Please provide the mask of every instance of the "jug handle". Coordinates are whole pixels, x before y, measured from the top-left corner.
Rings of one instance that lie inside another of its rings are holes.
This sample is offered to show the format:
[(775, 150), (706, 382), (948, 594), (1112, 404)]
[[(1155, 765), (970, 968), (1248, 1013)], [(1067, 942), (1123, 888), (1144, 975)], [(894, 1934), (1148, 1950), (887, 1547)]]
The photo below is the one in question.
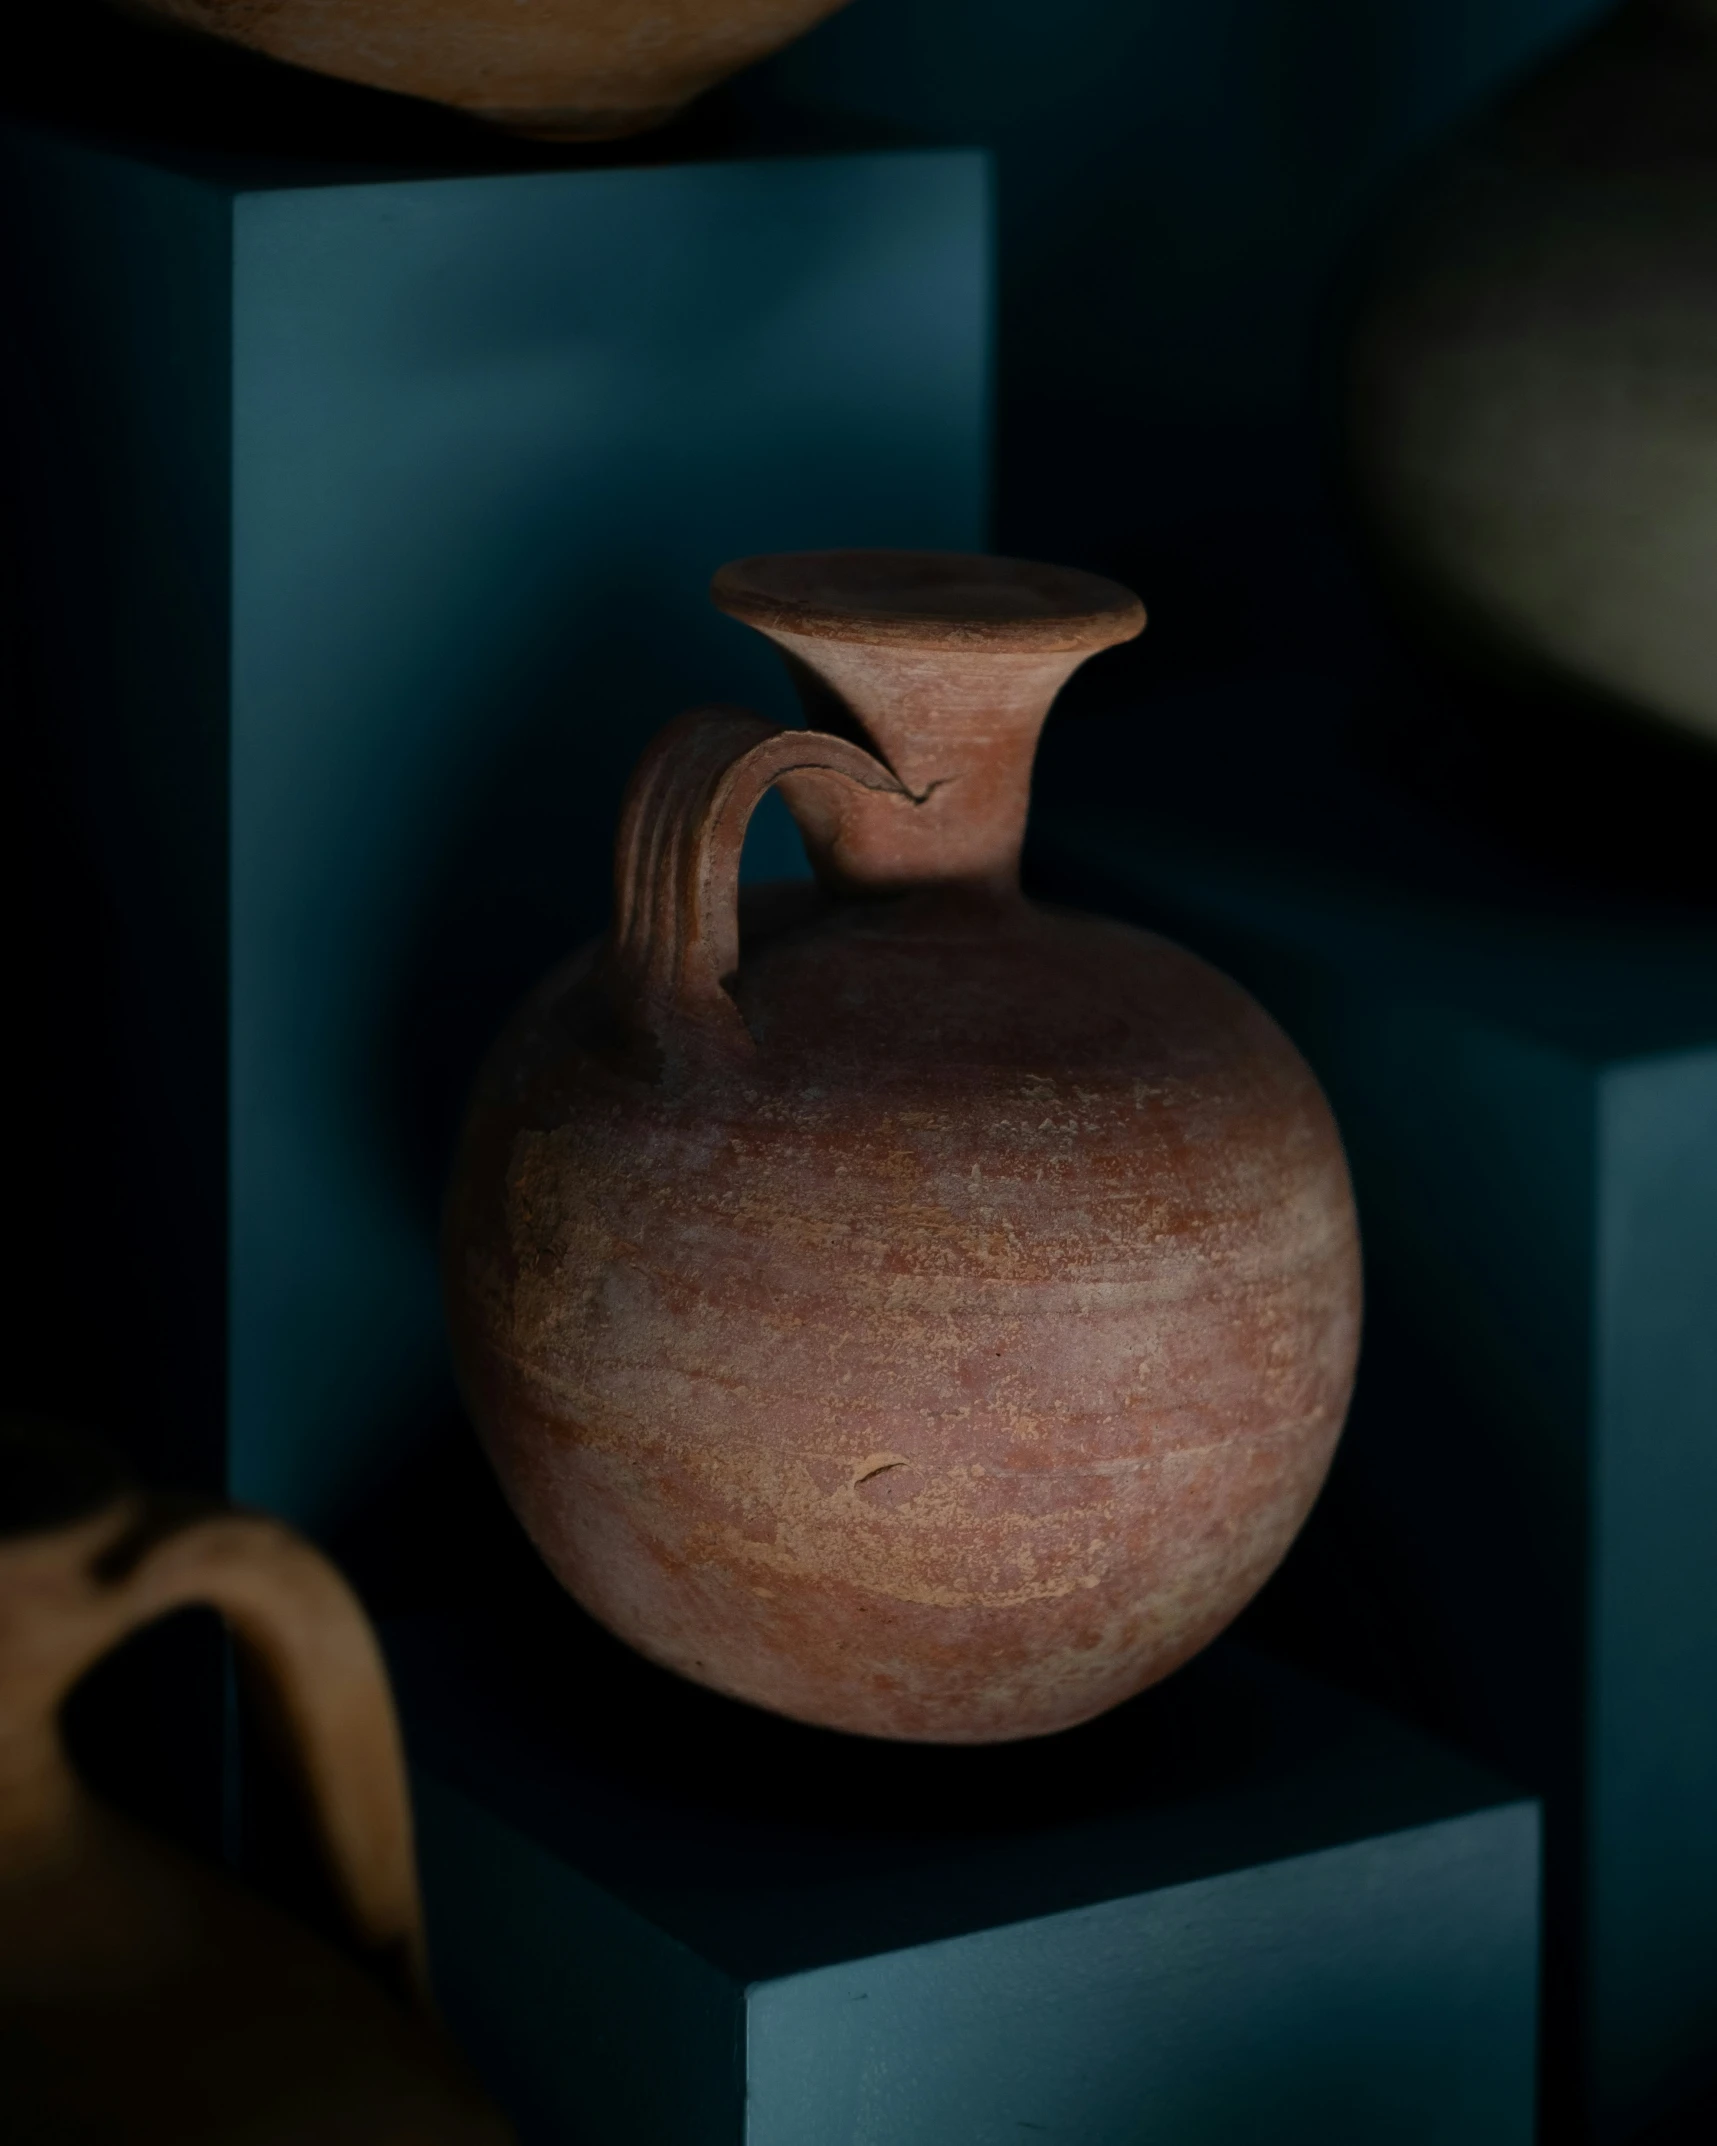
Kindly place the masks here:
[(625, 1018), (673, 1056), (677, 1045), (701, 1057), (744, 1061), (756, 1048), (727, 986), (739, 960), (738, 887), (740, 859), (749, 818), (768, 788), (784, 780), (815, 859), (819, 829), (839, 820), (841, 792), (851, 786), (906, 797), (911, 794), (882, 761), (853, 742), (830, 733), (774, 725), (745, 709), (712, 705), (687, 712), (658, 732), (633, 773), (622, 808), (615, 853), (615, 919), (607, 948), (608, 988)]
[(144, 1498), (137, 1518), (98, 1559), (93, 1575), (127, 1632), (185, 1606), (208, 1605), (222, 1614), (248, 1667), (258, 1674), (301, 1788), (317, 1847), (350, 1937), (368, 1966), (398, 1994), (425, 2009), (430, 2005), (425, 1946), (403, 1746), (381, 1647), (357, 1597), (329, 1560), (290, 1528), (267, 1517), (160, 1497)]

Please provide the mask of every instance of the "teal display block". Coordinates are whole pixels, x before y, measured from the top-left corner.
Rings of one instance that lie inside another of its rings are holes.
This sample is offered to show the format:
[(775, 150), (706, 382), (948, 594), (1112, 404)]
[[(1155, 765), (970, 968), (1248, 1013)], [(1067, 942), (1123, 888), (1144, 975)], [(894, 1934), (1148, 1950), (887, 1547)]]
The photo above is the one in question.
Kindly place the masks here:
[(1527, 2145), (1533, 2137), (1538, 1903), (1538, 1808), (1439, 1746), (1311, 1680), (1226, 1649), (1101, 1722), (1042, 1743), (960, 1750), (867, 1743), (757, 1715), (651, 1670), (591, 1628), (521, 1658), (503, 1637), (430, 1621), (394, 1631), (390, 1647), (411, 1745), (434, 1974), (445, 2013), (526, 2146), (1011, 2146), (1037, 2135), (1095, 2145), (1266, 2138), (1283, 2146)]
[[(213, 1483), (327, 1535), (375, 1505), (421, 1429), (450, 1410), (433, 1250), (440, 1182), (462, 1098), (482, 1049), (520, 992), (606, 920), (611, 835), (625, 773), (651, 732), (689, 703), (720, 698), (791, 713), (777, 659), (706, 603), (707, 577), (725, 558), (758, 550), (843, 545), (982, 546), (986, 511), (989, 208), (986, 159), (967, 150), (746, 151), (743, 140), (696, 160), (518, 169), (521, 153), (485, 136), (498, 168), (423, 169), (420, 144), (388, 166), (113, 144), (22, 122), (3, 135), (10, 392), (34, 749), (72, 801), (36, 893), (69, 941), (42, 1018), (47, 1220), (64, 1268), (54, 1390), (129, 1420), (158, 1471)], [(760, 870), (797, 857), (785, 815), (759, 829)], [(100, 1238), (102, 1315), (89, 1320), (92, 1239)], [(87, 934), (77, 906), (86, 874), (103, 888)]]
[[(1034, 858), (1040, 888), (1150, 924), (1208, 954), (1252, 987), (1308, 1054), (1336, 1108), (1356, 1182), (1368, 1270), (1368, 1336), (1353, 1418), (1320, 1512), (1254, 1617), (1254, 1629), (1456, 1737), (1547, 1799), (1551, 2080), (1601, 2139), (1617, 2138), (1693, 2095), (1717, 2067), (1717, 1555), (1717, 889), (1628, 887), (1614, 860), (1626, 843), (1627, 741), (1599, 741), (1614, 760), (1617, 820), (1580, 870), (1532, 838), (1532, 816), (1503, 831), (1434, 805), (1343, 753), (1341, 719), (1379, 720), (1340, 689), (1285, 681), (1175, 697), (1070, 725), (1047, 762)], [(1538, 760), (1530, 788), (1545, 819), (1558, 808)]]

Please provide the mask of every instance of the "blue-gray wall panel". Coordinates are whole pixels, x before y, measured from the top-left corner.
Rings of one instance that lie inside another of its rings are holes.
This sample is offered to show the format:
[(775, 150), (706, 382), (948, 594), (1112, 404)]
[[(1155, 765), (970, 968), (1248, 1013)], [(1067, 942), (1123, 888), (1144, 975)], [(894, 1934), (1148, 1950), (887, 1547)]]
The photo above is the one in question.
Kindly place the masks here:
[(433, 1258), (433, 1221), (449, 1130), (478, 1050), (517, 992), (604, 920), (612, 823), (627, 766), (652, 730), (691, 700), (737, 697), (788, 712), (775, 658), (707, 605), (708, 572), (748, 550), (841, 544), (982, 545), (985, 519), (989, 276), (986, 164), (975, 152), (925, 152), (252, 192), (235, 203), (232, 755), (232, 1485), (240, 1495), (325, 1527), (370, 1493), (418, 1426), (447, 1405)]

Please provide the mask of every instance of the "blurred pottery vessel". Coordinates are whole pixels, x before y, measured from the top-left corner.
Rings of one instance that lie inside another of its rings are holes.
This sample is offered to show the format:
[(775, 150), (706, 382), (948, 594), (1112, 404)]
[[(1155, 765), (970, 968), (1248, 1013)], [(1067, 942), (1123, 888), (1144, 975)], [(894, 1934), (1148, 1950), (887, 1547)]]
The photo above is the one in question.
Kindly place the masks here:
[(1350, 437), (1353, 482), (1388, 571), (1445, 638), (1517, 675), (1558, 679), (1707, 739), (1717, 739), (1717, 611), (1710, 572), (1717, 536), (1717, 0), (1631, 0), (1512, 93), (1461, 138), (1417, 189), (1391, 235), (1351, 348)]
[[(783, 649), (815, 728), (786, 730), (723, 707), (681, 717), (646, 752), (622, 809), (613, 930), (539, 987), (479, 1075), (451, 1186), (443, 1243), (450, 1324), (464, 1393), (508, 1496), (550, 1567), (590, 1612), (652, 1659), (729, 1694), (813, 1723), (884, 1737), (974, 1743), (1057, 1731), (1125, 1700), (1200, 1650), (1242, 1607), (1285, 1552), (1322, 1483), (1350, 1393), (1360, 1312), (1356, 1227), (1338, 1133), (1309, 1069), (1259, 1008), (1207, 964), (1145, 932), (1026, 901), (1017, 872), (1038, 729), (1059, 686), (1090, 653), (1136, 634), (1144, 614), (1129, 592), (1089, 575), (980, 556), (848, 552), (743, 560), (715, 577), (715, 601)], [(820, 884), (757, 890), (741, 919), (736, 878), (746, 819), (773, 783), (795, 813)]]
[(219, 38), (303, 69), (455, 107), (521, 134), (552, 140), (601, 140), (660, 127), (715, 84), (776, 51), (842, 5), (845, 0), (116, 0), (126, 11), (184, 30)]
[[(385, 1672), (367, 1620), (331, 1565), (291, 1532), (265, 1519), (147, 1499), (135, 1492), (105, 1449), (65, 1434), (14, 1425), (0, 1428), (0, 2063), (7, 2139), (24, 2146), (420, 2146), (505, 2146), (511, 2133), (484, 2104), (430, 2019), (405, 1775)], [(352, 1948), (349, 1958), (217, 1870), (136, 1826), (86, 1792), (69, 1766), (58, 1729), (59, 1709), (77, 1680), (135, 1629), (192, 1602), (216, 1605), (262, 1681), (297, 1771)]]

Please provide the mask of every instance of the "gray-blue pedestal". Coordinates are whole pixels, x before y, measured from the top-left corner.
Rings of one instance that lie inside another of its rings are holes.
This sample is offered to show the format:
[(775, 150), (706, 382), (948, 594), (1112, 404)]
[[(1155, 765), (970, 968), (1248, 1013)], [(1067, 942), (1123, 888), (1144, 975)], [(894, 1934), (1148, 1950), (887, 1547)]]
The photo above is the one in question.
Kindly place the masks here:
[(483, 1046), (521, 990), (606, 920), (611, 832), (625, 772), (650, 733), (689, 702), (739, 699), (786, 716), (792, 697), (771, 651), (708, 607), (707, 576), (724, 558), (757, 550), (854, 544), (981, 546), (986, 502), (988, 199), (984, 157), (958, 149), (756, 154), (555, 169), (425, 170), (415, 149), (392, 168), (115, 145), (22, 123), (3, 133), (7, 394), (34, 750), (74, 798), (32, 888), (38, 933), (61, 933), (37, 1008), (13, 1009), (35, 1041), (30, 1123), (47, 1212), (28, 1223), (34, 1263), (64, 1267), (58, 1330), (20, 1337), (14, 1392), (41, 1337), (40, 1399), (156, 1425), (148, 1459), (328, 1532), (380, 1494), (420, 1429), (450, 1410), (433, 1254), (441, 1172), (463, 1093)]
[[(1322, 1507), (1259, 1613), (1313, 1661), (1418, 1712), (1547, 1797), (1553, 2079), (1603, 2138), (1619, 2137), (1712, 2078), (1717, 2043), (1717, 1214), (1717, 892), (1633, 886), (1615, 857), (1632, 835), (1668, 840), (1673, 800), (1648, 809), (1626, 738), (1546, 742), (1500, 831), (1475, 815), (1499, 739), (1457, 770), (1466, 812), (1431, 803), (1342, 750), (1348, 693), (1279, 680), (1149, 703), (1069, 725), (1046, 766), (1035, 850), (1042, 890), (1129, 915), (1205, 951), (1251, 986), (1306, 1050), (1335, 1104), (1355, 1174), (1367, 1254), (1369, 1335), (1354, 1416)], [(1585, 750), (1614, 800), (1605, 840), (1557, 842), (1554, 828), (1580, 805), (1557, 791), (1556, 768)], [(1383, 720), (1364, 706), (1350, 712), (1363, 737)], [(1458, 744), (1458, 709), (1438, 724)]]
[(397, 1629), (390, 1641), (415, 1765), (420, 1845), (439, 1995), (467, 2050), (534, 2146), (1012, 2146), (1039, 2137), (1095, 2146), (1270, 2140), (1274, 2146), (1527, 2146), (1534, 2133), (1538, 1811), (1465, 1762), (1355, 1701), (1242, 1652), (1222, 1649), (1104, 1721), (1036, 1745), (956, 1750), (879, 1745), (803, 1729), (702, 1694), (636, 1661), (568, 1611), (565, 1626), (521, 1664), (504, 1642), (433, 1622)]

